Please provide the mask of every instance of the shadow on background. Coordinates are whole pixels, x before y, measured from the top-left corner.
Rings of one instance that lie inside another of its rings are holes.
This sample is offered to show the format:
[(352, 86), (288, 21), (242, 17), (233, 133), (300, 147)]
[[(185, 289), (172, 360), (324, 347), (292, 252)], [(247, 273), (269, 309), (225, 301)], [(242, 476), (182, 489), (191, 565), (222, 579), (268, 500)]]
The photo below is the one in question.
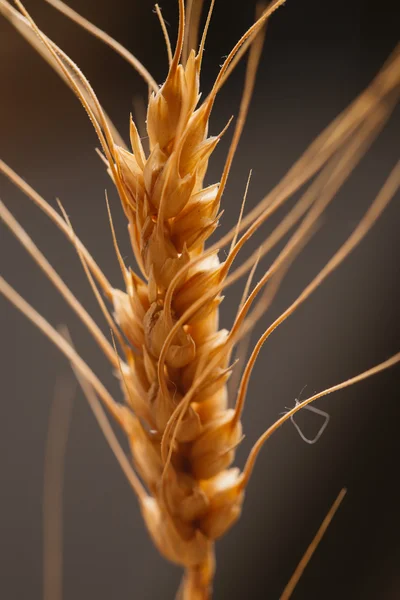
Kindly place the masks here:
[[(394, 369), (317, 403), (332, 419), (317, 446), (307, 446), (289, 423), (274, 435), (262, 453), (248, 491), (241, 522), (218, 544), (215, 598), (277, 598), (341, 487), (348, 486), (348, 495), (296, 591), (294, 599), (394, 599), (400, 597), (398, 525), (399, 369)], [(395, 13), (376, 14), (362, 2), (289, 1), (274, 17), (270, 25), (251, 112), (223, 201), (225, 212), (218, 234), (226, 231), (237, 218), (248, 171), (253, 168), (248, 209), (272, 188), (315, 136), (367, 85), (396, 44)], [(362, 245), (272, 337), (259, 358), (250, 388), (244, 419), (246, 437), (237, 455), (242, 466), (253, 442), (286, 406), (292, 406), (305, 384), (304, 397), (381, 362), (399, 349), (398, 305), (399, 198), (398, 194)], [(77, 231), (115, 286), (121, 284), (106, 217), (104, 187), (110, 190), (114, 218), (124, 256), (132, 261), (123, 215), (115, 193), (93, 148), (97, 142), (82, 108), (62, 82), (5, 21), (0, 20), (1, 83), (0, 156), (52, 203), (60, 196)], [(65, 599), (173, 598), (181, 573), (161, 559), (147, 537), (135, 500), (81, 395), (76, 400), (67, 456), (65, 492)], [(44, 447), (49, 409), (57, 375), (69, 372), (67, 363), (21, 315), (1, 300), (2, 416), (0, 427), (0, 598), (38, 600), (42, 593), (42, 551), (41, 514)], [(291, 302), (350, 233), (378, 191), (398, 157), (399, 117), (398, 111), (328, 211), (322, 228), (293, 266), (270, 313), (263, 318), (258, 334)], [(146, 87), (124, 62), (42, 2), (26, 2), (41, 27), (82, 67), (125, 139), (134, 95), (145, 98)], [(118, 384), (88, 335), (11, 235), (1, 227), (1, 274), (54, 324), (67, 323), (80, 352), (118, 398)], [(117, 1), (71, 0), (70, 4), (133, 50), (161, 83), (166, 73), (166, 55), (151, 1)], [(2, 177), (1, 197), (99, 322), (103, 322), (73, 250), (44, 216)], [(202, 87), (208, 92), (222, 59), (252, 20), (255, 2), (217, 1), (206, 49)], [(211, 121), (211, 134), (220, 131), (232, 113), (237, 115), (244, 70), (242, 65), (223, 89)], [(229, 291), (222, 307), (222, 326), (230, 327), (244, 282)], [(221, 143), (209, 168), (208, 183), (218, 181), (230, 136)], [(175, 0), (161, 3), (173, 38), (177, 14)], [(312, 434), (320, 425), (316, 416), (306, 412), (301, 418), (303, 427)], [(260, 242), (278, 221), (273, 219), (253, 243)]]

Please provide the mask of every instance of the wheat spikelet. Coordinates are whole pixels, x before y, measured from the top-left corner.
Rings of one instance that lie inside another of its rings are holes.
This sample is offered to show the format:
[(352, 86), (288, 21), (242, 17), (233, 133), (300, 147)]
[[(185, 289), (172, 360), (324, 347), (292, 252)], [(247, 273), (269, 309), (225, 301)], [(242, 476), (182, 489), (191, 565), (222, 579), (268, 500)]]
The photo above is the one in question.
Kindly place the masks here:
[[(322, 213), (388, 119), (398, 96), (400, 84), (400, 56), (397, 51), (368, 88), (313, 144), (282, 181), (257, 207), (243, 217), (244, 202), (237, 227), (206, 249), (205, 244), (216, 229), (221, 215), (221, 200), (248, 110), (262, 46), (265, 23), (284, 0), (260, 8), (256, 22), (241, 38), (223, 64), (209, 95), (200, 103), (199, 83), (206, 34), (213, 7), (212, 3), (198, 50), (197, 41), (201, 2), (189, 2), (186, 18), (183, 0), (179, 0), (180, 20), (176, 48), (172, 51), (160, 10), (156, 9), (168, 44), (169, 70), (166, 81), (159, 88), (145, 68), (121, 46), (57, 0), (46, 0), (118, 51), (144, 77), (151, 91), (147, 111), (148, 154), (145, 150), (132, 116), (129, 123), (130, 149), (126, 148), (85, 77), (68, 57), (40, 30), (19, 1), (17, 12), (4, 0), (0, 0), (0, 10), (48, 61), (80, 99), (97, 133), (109, 175), (117, 188), (127, 221), (132, 250), (141, 275), (126, 266), (120, 253), (109, 209), (110, 224), (125, 289), (113, 289), (74, 231), (62, 206), (63, 219), (2, 161), (0, 169), (40, 207), (73, 242), (113, 335), (114, 348), (5, 206), (0, 204), (0, 216), (81, 318), (119, 374), (124, 403), (117, 403), (67, 340), (57, 332), (1, 278), (0, 291), (53, 341), (71, 362), (94, 407), (96, 392), (129, 439), (134, 472), (113, 438), (113, 448), (136, 493), (146, 526), (160, 553), (186, 570), (178, 596), (183, 600), (204, 600), (211, 597), (215, 541), (229, 530), (241, 514), (245, 490), (261, 447), (274, 431), (300, 409), (324, 395), (343, 388), (399, 362), (399, 354), (364, 373), (305, 400), (279, 419), (256, 443), (242, 472), (232, 465), (243, 435), (241, 421), (249, 379), (260, 349), (274, 330), (299, 307), (365, 236), (400, 185), (400, 166), (396, 166), (360, 224), (341, 248), (287, 310), (260, 336), (241, 377), (234, 409), (228, 406), (227, 384), (233, 368), (232, 354), (237, 343), (247, 335), (271, 302), (287, 269), (318, 225)], [(250, 51), (242, 103), (220, 182), (203, 187), (209, 159), (225, 131), (210, 137), (207, 127), (215, 98), (237, 61), (250, 46)], [(261, 247), (233, 272), (232, 267), (241, 249), (268, 218), (277, 211), (287, 199), (315, 174), (319, 175)], [(219, 312), (225, 288), (248, 273), (248, 281), (231, 331), (219, 329)], [(258, 263), (292, 228), (296, 227), (288, 242), (253, 289), (250, 285)], [(222, 263), (218, 251), (230, 242), (230, 251)], [(110, 440), (103, 412), (99, 417)], [(107, 307), (97, 286), (103, 291), (111, 306)]]

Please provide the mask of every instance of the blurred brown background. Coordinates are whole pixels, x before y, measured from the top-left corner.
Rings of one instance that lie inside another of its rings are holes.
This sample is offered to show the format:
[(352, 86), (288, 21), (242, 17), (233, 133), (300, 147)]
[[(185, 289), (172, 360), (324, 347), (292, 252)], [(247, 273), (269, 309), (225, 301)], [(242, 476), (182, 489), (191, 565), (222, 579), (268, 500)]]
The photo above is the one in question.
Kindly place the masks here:
[[(294, 594), (293, 599), (393, 600), (400, 597), (398, 490), (399, 434), (399, 371), (398, 367), (316, 404), (331, 415), (329, 426), (316, 446), (307, 446), (289, 422), (275, 434), (263, 451), (249, 487), (241, 521), (218, 545), (215, 599), (277, 598), (341, 487), (348, 486), (347, 497)], [(361, 2), (289, 1), (274, 17), (270, 25), (251, 112), (223, 201), (225, 212), (219, 235), (236, 221), (249, 168), (254, 168), (247, 209), (272, 188), (315, 136), (366, 86), (395, 45), (398, 13)], [(259, 358), (251, 384), (244, 419), (245, 438), (236, 461), (242, 465), (254, 441), (305, 388), (303, 397), (365, 370), (399, 350), (399, 194), (360, 247), (272, 337)], [(51, 202), (60, 196), (77, 231), (115, 286), (121, 284), (106, 217), (104, 187), (110, 191), (113, 214), (125, 258), (132, 260), (124, 220), (114, 191), (94, 150), (97, 141), (82, 108), (58, 77), (7, 23), (0, 18), (0, 156)], [(77, 395), (68, 447), (65, 478), (65, 599), (173, 599), (181, 573), (161, 559), (146, 535), (135, 499), (82, 397)], [(44, 451), (49, 409), (57, 376), (70, 372), (67, 363), (40, 333), (2, 299), (0, 303), (2, 408), (0, 427), (0, 598), (39, 600), (42, 595), (42, 488)], [(327, 212), (324, 225), (292, 268), (270, 313), (261, 321), (259, 334), (296, 296), (353, 229), (398, 159), (399, 110)], [(133, 95), (146, 95), (145, 85), (120, 58), (40, 0), (25, 2), (40, 26), (80, 65), (126, 139)], [(87, 333), (4, 226), (0, 228), (0, 270), (3, 276), (54, 324), (67, 323), (80, 352), (117, 397), (119, 386)], [(134, 51), (161, 83), (166, 73), (166, 54), (151, 0), (69, 0), (71, 5)], [(57, 229), (13, 187), (1, 177), (0, 197), (19, 219), (85, 305), (103, 322), (75, 253)], [(203, 77), (204, 91), (208, 90), (222, 60), (253, 18), (255, 2), (217, 0), (206, 48)], [(232, 114), (237, 114), (244, 70), (241, 65), (222, 92), (211, 121), (211, 133), (217, 133)], [(228, 292), (222, 308), (222, 325), (230, 327), (244, 282)], [(215, 152), (207, 180), (218, 181), (229, 139), (228, 135)], [(164, 0), (161, 4), (173, 39), (177, 30), (176, 0)], [(298, 419), (310, 436), (321, 422), (307, 411)], [(261, 240), (277, 221), (273, 219), (251, 246)]]

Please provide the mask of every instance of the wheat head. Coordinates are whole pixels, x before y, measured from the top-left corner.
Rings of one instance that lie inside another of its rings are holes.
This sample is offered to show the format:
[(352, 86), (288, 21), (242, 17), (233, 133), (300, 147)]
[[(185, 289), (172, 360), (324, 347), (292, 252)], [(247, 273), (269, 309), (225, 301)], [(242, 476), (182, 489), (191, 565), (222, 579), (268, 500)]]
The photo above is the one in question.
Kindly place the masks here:
[[(128, 437), (132, 463), (110, 442), (135, 491), (147, 529), (161, 554), (184, 569), (185, 573), (178, 597), (184, 600), (210, 599), (215, 566), (214, 543), (240, 518), (245, 490), (261, 447), (275, 430), (298, 411), (321, 396), (343, 388), (399, 362), (399, 354), (360, 375), (308, 398), (281, 417), (255, 444), (242, 471), (232, 465), (243, 435), (241, 421), (249, 379), (260, 349), (276, 327), (296, 310), (364, 237), (399, 187), (400, 169), (397, 164), (380, 193), (350, 237), (290, 307), (259, 338), (244, 369), (233, 408), (228, 403), (227, 383), (234, 367), (232, 356), (237, 343), (245, 341), (255, 324), (269, 306), (288, 268), (314, 231), (322, 213), (387, 120), (396, 102), (400, 86), (400, 55), (397, 51), (365, 92), (323, 132), (279, 184), (245, 217), (242, 212), (236, 228), (207, 248), (206, 243), (217, 227), (221, 214), (221, 200), (249, 106), (266, 22), (283, 0), (259, 7), (257, 19), (228, 55), (208, 96), (200, 102), (200, 75), (206, 35), (214, 1), (211, 5), (201, 43), (196, 42), (202, 2), (186, 2), (179, 0), (180, 19), (176, 46), (173, 53), (159, 8), (158, 13), (166, 37), (170, 72), (161, 87), (131, 54), (58, 0), (46, 0), (117, 50), (144, 77), (150, 88), (146, 124), (150, 150), (147, 154), (132, 116), (129, 124), (130, 148), (126, 147), (101, 106), (91, 86), (75, 64), (40, 30), (19, 1), (17, 12), (6, 0), (0, 0), (0, 10), (46, 59), (78, 96), (92, 121), (101, 145), (103, 160), (119, 194), (127, 222), (132, 251), (140, 272), (126, 266), (120, 253), (109, 210), (111, 228), (125, 289), (113, 289), (77, 235), (61, 205), (62, 217), (1, 161), (0, 169), (44, 210), (75, 246), (113, 335), (111, 344), (4, 205), (0, 206), (1, 216), (84, 322), (118, 373), (124, 402), (117, 403), (66, 338), (56, 331), (1, 278), (0, 291), (33, 321), (70, 360), (89, 399), (95, 392)], [(207, 127), (215, 98), (238, 60), (250, 48), (241, 108), (220, 182), (203, 187), (209, 159), (226, 129), (211, 137)], [(239, 267), (231, 269), (240, 251), (262, 224), (296, 191), (317, 174), (311, 185), (263, 245)], [(224, 289), (247, 273), (248, 279), (236, 318), (230, 331), (219, 328), (219, 312)], [(259, 261), (296, 225), (288, 242), (253, 289), (251, 281)], [(222, 263), (218, 252), (229, 243), (231, 248)], [(102, 298), (98, 286), (109, 302), (112, 314)]]

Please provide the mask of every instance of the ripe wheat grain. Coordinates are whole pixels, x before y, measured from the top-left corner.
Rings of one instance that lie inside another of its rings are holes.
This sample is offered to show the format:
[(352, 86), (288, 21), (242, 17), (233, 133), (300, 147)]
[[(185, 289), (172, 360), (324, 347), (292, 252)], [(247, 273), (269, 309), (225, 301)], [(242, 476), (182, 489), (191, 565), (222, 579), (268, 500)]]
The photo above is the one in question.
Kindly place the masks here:
[[(215, 541), (229, 530), (241, 514), (245, 490), (259, 452), (268, 437), (300, 409), (317, 399), (368, 377), (400, 361), (400, 354), (353, 378), (306, 399), (285, 414), (261, 436), (252, 449), (243, 471), (231, 466), (243, 435), (241, 421), (248, 383), (260, 349), (274, 330), (303, 303), (365, 236), (389, 202), (400, 184), (400, 167), (398, 163), (354, 232), (286, 311), (267, 328), (254, 347), (241, 376), (234, 408), (228, 406), (227, 383), (234, 367), (232, 356), (235, 346), (248, 335), (269, 306), (287, 269), (318, 225), (321, 215), (388, 119), (400, 92), (400, 53), (396, 51), (366, 91), (322, 133), (276, 187), (249, 214), (242, 211), (236, 228), (207, 248), (205, 244), (216, 229), (221, 215), (221, 200), (249, 108), (267, 20), (284, 1), (278, 0), (260, 8), (257, 20), (229, 53), (208, 96), (200, 104), (199, 85), (205, 41), (214, 1), (210, 8), (200, 45), (197, 40), (201, 2), (188, 1), (186, 17), (183, 0), (178, 1), (180, 14), (177, 43), (173, 52), (161, 14), (157, 9), (167, 44), (169, 63), (168, 79), (159, 87), (145, 68), (130, 53), (57, 0), (46, 0), (118, 51), (144, 78), (150, 89), (146, 125), (150, 149), (146, 154), (135, 122), (131, 117), (129, 150), (103, 110), (90, 84), (75, 64), (38, 27), (18, 0), (16, 11), (7, 1), (0, 0), (0, 10), (59, 73), (83, 104), (98, 136), (107, 170), (119, 194), (128, 224), (128, 233), (140, 275), (126, 266), (119, 250), (110, 212), (109, 216), (115, 249), (125, 286), (124, 290), (113, 288), (74, 231), (61, 204), (63, 218), (2, 161), (0, 169), (42, 209), (75, 245), (84, 269), (113, 335), (111, 344), (7, 208), (0, 203), (0, 216), (80, 317), (119, 374), (124, 403), (117, 403), (66, 338), (58, 332), (0, 277), (0, 291), (55, 343), (73, 365), (91, 403), (95, 392), (128, 437), (134, 470), (120, 450), (103, 420), (102, 425), (136, 495), (147, 528), (160, 553), (186, 571), (178, 595), (182, 600), (199, 600), (211, 597)], [(209, 159), (226, 129), (216, 136), (208, 136), (208, 123), (216, 96), (244, 51), (249, 50), (244, 92), (228, 155), (219, 182), (203, 188)], [(269, 217), (316, 174), (312, 184), (266, 240), (241, 266), (231, 270), (242, 248)], [(248, 281), (231, 330), (219, 329), (219, 313), (223, 291), (247, 273)], [(257, 284), (251, 289), (252, 279), (259, 261), (294, 228), (294, 233)], [(226, 260), (220, 262), (219, 251), (230, 243)], [(107, 307), (99, 287), (109, 303)]]

